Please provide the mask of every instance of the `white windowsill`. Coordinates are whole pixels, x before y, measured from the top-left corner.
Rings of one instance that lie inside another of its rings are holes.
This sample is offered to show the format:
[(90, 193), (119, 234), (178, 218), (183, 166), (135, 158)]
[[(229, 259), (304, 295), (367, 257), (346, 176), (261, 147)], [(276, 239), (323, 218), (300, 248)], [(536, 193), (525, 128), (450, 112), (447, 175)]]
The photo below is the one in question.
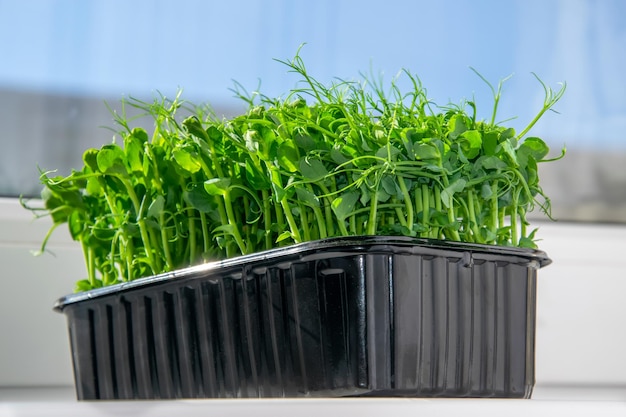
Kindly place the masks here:
[(379, 416), (383, 414), (402, 416), (477, 416), (544, 416), (565, 415), (569, 417), (599, 415), (609, 417), (626, 415), (626, 387), (585, 388), (551, 387), (537, 387), (532, 400), (486, 399), (417, 399), (411, 398), (291, 399), (203, 400), (145, 401), (112, 401), (76, 402), (72, 386), (52, 388), (0, 388), (0, 416), (53, 416), (74, 417), (135, 415), (168, 416), (178, 413), (189, 417), (210, 415), (221, 416), (291, 416), (296, 415), (300, 417), (326, 415), (359, 416)]

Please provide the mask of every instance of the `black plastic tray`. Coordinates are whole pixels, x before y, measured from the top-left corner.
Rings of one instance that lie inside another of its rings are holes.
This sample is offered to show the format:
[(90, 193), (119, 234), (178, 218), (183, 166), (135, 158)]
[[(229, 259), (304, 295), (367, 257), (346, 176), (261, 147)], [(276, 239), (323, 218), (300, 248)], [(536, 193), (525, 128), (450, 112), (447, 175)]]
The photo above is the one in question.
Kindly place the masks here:
[(60, 298), (54, 307), (67, 315), (78, 400), (106, 399), (384, 396), (529, 398), (534, 384), (534, 347), (537, 270), (551, 261), (542, 251), (397, 237), (352, 237), (310, 242), (220, 261)]

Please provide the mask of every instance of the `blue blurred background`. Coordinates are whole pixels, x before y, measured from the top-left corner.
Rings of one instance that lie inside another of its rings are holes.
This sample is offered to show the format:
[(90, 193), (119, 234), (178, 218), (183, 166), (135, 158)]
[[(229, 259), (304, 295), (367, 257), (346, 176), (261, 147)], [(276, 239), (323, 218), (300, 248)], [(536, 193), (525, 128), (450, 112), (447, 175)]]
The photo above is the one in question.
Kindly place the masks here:
[[(262, 93), (276, 98), (295, 86), (298, 79), (274, 59), (291, 60), (302, 43), (301, 54), (310, 73), (320, 81), (329, 82), (335, 78), (358, 79), (363, 71), (383, 75), (388, 82), (404, 68), (420, 77), (430, 96), (437, 104), (458, 103), (465, 98), (476, 100), (480, 117), (489, 118), (493, 101), (490, 89), (469, 67), (473, 67), (494, 85), (507, 76), (498, 117), (520, 131), (542, 106), (544, 91), (532, 73), (536, 73), (547, 85), (557, 90), (564, 81), (568, 90), (555, 108), (559, 113), (547, 113), (531, 132), (549, 142), (556, 154), (564, 144), (570, 152), (570, 162), (546, 172), (546, 186), (555, 188), (556, 200), (561, 200), (565, 217), (613, 221), (614, 215), (573, 213), (572, 206), (581, 207), (586, 201), (614, 198), (617, 186), (618, 210), (626, 200), (626, 83), (623, 73), (626, 66), (626, 2), (619, 0), (372, 0), (231, 0), (227, 1), (168, 0), (0, 0), (0, 147), (0, 196), (37, 193), (37, 166), (48, 169), (78, 166), (83, 149), (110, 141), (112, 133), (97, 126), (112, 126), (112, 118), (103, 102), (115, 103), (124, 97), (155, 98), (158, 92), (172, 97), (180, 87), (184, 98), (197, 103), (209, 102), (219, 113), (230, 114), (243, 110), (243, 103), (232, 96), (233, 79), (252, 91), (260, 84)], [(612, 197), (597, 197), (599, 178), (583, 178), (570, 184), (572, 166), (582, 175), (609, 176)], [(588, 191), (559, 191), (565, 187), (588, 187)]]

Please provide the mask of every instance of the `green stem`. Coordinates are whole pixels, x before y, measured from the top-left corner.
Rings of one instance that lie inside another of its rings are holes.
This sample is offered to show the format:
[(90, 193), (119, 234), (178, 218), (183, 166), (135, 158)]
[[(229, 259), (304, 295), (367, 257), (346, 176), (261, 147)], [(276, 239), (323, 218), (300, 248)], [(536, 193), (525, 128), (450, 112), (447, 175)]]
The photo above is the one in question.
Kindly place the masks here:
[(520, 235), (520, 239), (526, 238), (527, 236), (527, 226), (526, 213), (524, 208), (520, 206), (519, 210), (520, 220), (520, 230), (521, 228)]
[(404, 198), (405, 207), (406, 213), (406, 222), (408, 229), (412, 230), (414, 222), (414, 217), (413, 206), (410, 195), (407, 188), (403, 177), (400, 175), (398, 178), (398, 184)]
[(495, 235), (497, 234), (498, 224), (498, 184), (497, 180), (492, 183), (491, 188), (492, 195), (491, 196), (491, 232)]
[[(433, 201), (437, 214), (438, 214), (442, 211), (441, 190), (439, 186), (435, 186), (434, 189), (433, 197)], [(432, 226), (430, 237), (433, 238), (440, 238), (440, 227), (436, 226)]]
[[(220, 224), (224, 225), (230, 223), (229, 219), (225, 205), (225, 199), (220, 197), (216, 195), (213, 200), (216, 202), (218, 212), (220, 219)], [(214, 178), (215, 176), (210, 168), (202, 158), (199, 159), (202, 171), (207, 178)], [(226, 253), (227, 257), (233, 256), (232, 255), (229, 245), (226, 245)], [(210, 149), (213, 151), (213, 148)]]
[(518, 207), (518, 191), (514, 189), (513, 194), (511, 210), (510, 216), (511, 228), (511, 243), (515, 246), (519, 246), (518, 229), (518, 215), (517, 211)]
[[(112, 271), (116, 271), (115, 278), (116, 281), (122, 271), (116, 269), (116, 252), (117, 248), (116, 239), (114, 238), (111, 242), (111, 246), (110, 250), (108, 254), (109, 262), (108, 261), (109, 269), (108, 267), (109, 273), (107, 274), (103, 274), (103, 285), (108, 285), (113, 283), (111, 277), (113, 275)], [(119, 254), (121, 259), (121, 251)]]
[(134, 245), (132, 239), (127, 239), (123, 233), (124, 246), (121, 252), (124, 254), (126, 265), (126, 275), (120, 278), (130, 281), (134, 279), (135, 275), (133, 271)]
[(371, 196), (370, 205), (369, 216), (367, 226), (367, 235), (375, 235), (376, 233), (377, 226), (376, 222), (377, 218), (378, 194), (378, 184), (376, 184), (376, 188)]
[[(276, 222), (279, 231), (283, 231), (285, 226), (285, 218), (281, 204), (276, 204), (279, 202), (277, 201), (276, 200), (274, 205), (273, 203), (276, 220)], [(282, 241), (278, 244), (282, 245), (284, 241)], [(272, 238), (272, 242), (276, 241)]]
[(299, 229), (291, 211), (291, 208), (285, 197), (280, 202), (283, 209), (284, 214), (293, 237), (294, 243), (299, 243), (303, 241), (299, 231)]
[[(246, 246), (241, 236), (238, 223), (239, 219), (237, 219), (234, 213), (232, 203), (230, 189), (227, 187), (222, 195), (226, 214), (226, 219), (222, 218), (222, 224), (228, 224), (232, 226), (232, 235), (241, 253), (246, 255), (247, 251)], [(219, 163), (213, 142), (208, 142), (210, 157), (218, 177), (219, 178), (225, 178), (224, 172), (220, 163)], [(212, 178), (209, 171), (207, 166), (207, 174), (209, 174), (209, 178)], [(202, 161), (201, 163), (202, 167), (206, 166)]]
[(395, 209), (396, 214), (396, 218), (399, 220), (400, 224), (408, 229), (409, 229), (409, 226), (407, 221), (404, 215), (403, 209), (398, 207), (398, 208)]
[(337, 223), (340, 233), (341, 236), (349, 236), (349, 233), (346, 226), (346, 222), (345, 218), (337, 218)]
[[(366, 216), (359, 216), (360, 221), (355, 221), (356, 225), (356, 230), (355, 235), (363, 235), (364, 226), (366, 222)], [(356, 212), (355, 215), (356, 217)]]
[(162, 261), (161, 257), (159, 253), (153, 251), (153, 248), (159, 248), (159, 238), (154, 230), (155, 229), (148, 229), (146, 224), (146, 229), (148, 230), (148, 234), (150, 241), (150, 249), (153, 255), (154, 267), (155, 268), (154, 273), (159, 273), (164, 272)]
[(136, 209), (136, 220), (138, 224), (146, 258), (151, 269), (154, 274), (159, 273), (156, 262), (155, 261), (150, 234), (147, 228), (143, 214), (145, 202), (145, 196), (140, 205), (134, 191), (130, 185), (124, 182), (130, 197)]
[[(317, 225), (319, 234), (319, 238), (322, 239), (328, 237), (327, 232), (327, 226), (326, 222), (328, 219), (332, 224), (332, 217), (327, 217), (330, 215), (330, 211), (326, 212), (326, 216), (323, 215), (321, 210), (319, 206), (311, 205), (315, 218)], [(315, 194), (313, 188), (310, 184), (306, 185), (307, 190), (313, 194)], [(324, 199), (320, 199), (320, 203), (323, 203)]]
[(425, 230), (423, 233), (427, 238), (430, 234), (430, 212), (429, 214), (430, 208), (430, 195), (427, 184), (422, 184), (421, 188), (422, 204), (422, 223)]
[[(251, 224), (249, 223), (250, 215), (250, 201), (248, 196), (242, 196), (243, 206), (243, 213), (239, 212), (239, 218), (241, 219), (242, 229), (243, 234), (242, 237), (247, 244), (247, 248), (250, 253), (254, 253), (256, 250), (254, 243), (255, 242), (251, 237), (251, 233), (253, 233)], [(241, 205), (237, 206), (241, 211)]]
[[(125, 251), (126, 255), (129, 259), (128, 263), (132, 266), (132, 259), (134, 256), (134, 247), (132, 247), (132, 239), (128, 237), (128, 233), (127, 233), (125, 228), (122, 227), (123, 219), (122, 214), (118, 211), (117, 207), (114, 202), (110, 195), (106, 191), (106, 183), (102, 177), (98, 177), (98, 181), (100, 185), (104, 191), (103, 193), (108, 206), (110, 211), (113, 216), (115, 225), (121, 231), (122, 237), (122, 241), (127, 242), (131, 245), (131, 250)], [(128, 280), (132, 279), (129, 271)], [(94, 262), (92, 253), (91, 262)], [(131, 271), (131, 267), (129, 266), (128, 270)]]
[[(175, 235), (176, 237), (173, 244), (174, 247), (172, 252), (173, 252), (175, 257), (175, 261), (177, 265), (184, 260), (188, 258), (188, 252), (186, 247), (188, 244), (188, 239), (185, 239), (182, 230), (178, 230), (182, 227), (182, 224), (175, 224)], [(181, 223), (184, 220), (180, 220)]]
[[(377, 210), (385, 209), (386, 210), (394, 210), (397, 208), (403, 208), (404, 206), (403, 204), (383, 203), (377, 203)], [(371, 210), (371, 206), (367, 206), (359, 209), (354, 210), (352, 214), (356, 215), (367, 214), (368, 218)], [(382, 223), (381, 218), (382, 214), (378, 213), (378, 217), (379, 223)]]
[(271, 234), (272, 219), (271, 218), (271, 206), (269, 194), (267, 190), (264, 189), (260, 192), (262, 193), (263, 211), (264, 222), (265, 232), (265, 249), (271, 249), (273, 245)]
[(238, 221), (234, 213), (229, 191), (225, 190), (223, 194), (224, 204), (228, 220), (228, 224), (232, 225), (232, 235), (238, 247), (242, 254), (248, 253), (245, 243), (242, 238), (240, 233)]
[[(448, 220), (448, 222), (452, 225), (454, 225), (457, 221), (455, 208), (451, 201), (449, 206), (447, 210)], [(457, 230), (453, 228), (449, 228), (449, 233), (453, 240), (460, 241), (461, 241), (461, 239), (458, 230)]]
[(470, 225), (474, 241), (480, 243), (484, 243), (479, 231), (478, 226), (478, 222), (476, 217), (474, 195), (474, 191), (471, 189), (467, 191), (468, 201), (467, 206), (468, 204), (469, 217)]
[(555, 105), (560, 99), (563, 95), (565, 91), (566, 86), (564, 83), (561, 87), (556, 93), (550, 88), (549, 88), (533, 73), (543, 87), (545, 92), (544, 104), (542, 108), (539, 112), (526, 127), (517, 137), (518, 141), (519, 140), (524, 137), (524, 136), (537, 122), (543, 115), (547, 111)]
[(92, 287), (96, 286), (95, 262), (94, 260), (93, 249), (90, 245), (89, 247), (84, 240), (81, 240), (82, 249), (85, 256), (86, 267), (88, 276), (88, 280)]
[(203, 244), (203, 256), (204, 256), (209, 252), (210, 246), (210, 238), (207, 221), (206, 216), (206, 214), (202, 212), (199, 212), (202, 232)]
[[(333, 217), (331, 206), (332, 201), (330, 197), (325, 197), (320, 200), (324, 207), (324, 212), (326, 220), (326, 228), (328, 236), (335, 236)], [(316, 184), (319, 185), (324, 195), (329, 195), (331, 194), (327, 187), (322, 184)]]
[(197, 261), (197, 257), (196, 253), (197, 249), (196, 231), (195, 220), (193, 216), (189, 215), (188, 219), (189, 247), (189, 265), (194, 265)]
[(307, 215), (307, 211), (304, 205), (302, 204), (298, 204), (298, 206), (300, 213), (300, 218), (302, 226), (304, 241), (310, 241), (311, 239), (310, 229), (308, 220)]
[(415, 212), (418, 213), (423, 212), (422, 199), (422, 194), (421, 187), (416, 187), (415, 190), (414, 194), (414, 198)]
[(315, 216), (319, 231), (319, 238), (322, 239), (328, 237), (327, 233), (326, 228), (325, 218), (321, 211), (319, 207), (312, 207)]
[(172, 259), (170, 248), (169, 235), (167, 228), (165, 217), (165, 213), (161, 212), (159, 216), (159, 226), (161, 234), (161, 243), (166, 260), (167, 270), (171, 270), (175, 267), (174, 263)]

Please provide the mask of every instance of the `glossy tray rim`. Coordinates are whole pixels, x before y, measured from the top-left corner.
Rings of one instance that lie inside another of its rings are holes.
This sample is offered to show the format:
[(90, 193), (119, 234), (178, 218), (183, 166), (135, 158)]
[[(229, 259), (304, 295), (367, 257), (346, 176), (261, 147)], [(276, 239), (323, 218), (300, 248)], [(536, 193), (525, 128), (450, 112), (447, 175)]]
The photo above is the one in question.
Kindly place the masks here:
[(239, 256), (204, 263), (130, 281), (91, 290), (69, 294), (58, 299), (52, 308), (59, 313), (67, 306), (73, 304), (167, 281), (209, 273), (216, 270), (276, 259), (300, 254), (305, 255), (312, 252), (317, 252), (326, 250), (367, 253), (378, 250), (390, 251), (390, 247), (411, 247), (419, 252), (420, 247), (426, 250), (439, 250), (463, 253), (472, 253), (489, 254), (497, 256), (521, 258), (529, 262), (536, 262), (539, 268), (549, 265), (553, 262), (544, 251), (536, 249), (469, 243), (435, 239), (417, 238), (401, 236), (350, 236), (346, 237), (336, 237), (310, 241)]

